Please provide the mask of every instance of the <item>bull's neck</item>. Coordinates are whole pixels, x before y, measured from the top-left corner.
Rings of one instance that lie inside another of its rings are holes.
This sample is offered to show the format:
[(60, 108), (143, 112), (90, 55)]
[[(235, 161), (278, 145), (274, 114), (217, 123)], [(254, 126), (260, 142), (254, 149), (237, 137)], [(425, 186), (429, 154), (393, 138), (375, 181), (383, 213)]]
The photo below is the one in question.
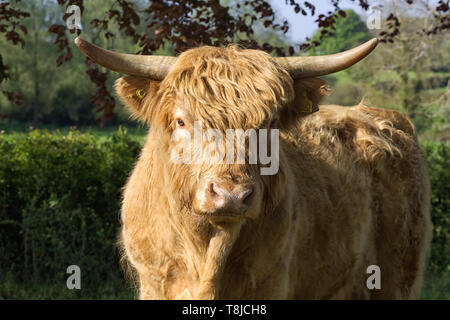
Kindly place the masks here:
[[(153, 190), (152, 201), (157, 201), (160, 203), (166, 203), (166, 207), (167, 211), (151, 213), (158, 215), (157, 219), (166, 219), (166, 225), (170, 226), (166, 232), (171, 232), (175, 236), (177, 249), (173, 250), (181, 253), (179, 257), (183, 260), (183, 264), (192, 281), (191, 285), (187, 290), (187, 294), (179, 298), (202, 299), (207, 299), (218, 298), (218, 293), (220, 289), (220, 285), (223, 272), (228, 256), (239, 234), (243, 222), (232, 223), (217, 225), (213, 224), (204, 218), (200, 218), (193, 215), (188, 208), (183, 207), (180, 202), (173, 198), (173, 193), (162, 191), (166, 188), (169, 188), (171, 176), (167, 172), (163, 162), (156, 153), (155, 149), (153, 149), (153, 170), (158, 170), (159, 173), (166, 172), (158, 177), (159, 181), (148, 181), (154, 186), (160, 186), (160, 190)], [(146, 148), (147, 153), (152, 148)]]
[(243, 222), (239, 222), (231, 224), (215, 225), (207, 221), (200, 222), (195, 218), (191, 216), (187, 216), (181, 211), (171, 210), (170, 217), (172, 228), (172, 232), (175, 232), (177, 237), (186, 269), (192, 281), (187, 298), (194, 299), (217, 299), (222, 279), (224, 268), (230, 252), (238, 236)]
[(230, 252), (239, 234), (241, 224), (238, 225), (216, 226), (212, 235), (209, 241), (207, 249), (199, 265), (200, 269), (198, 281), (198, 285), (196, 286), (193, 298), (196, 299), (215, 299), (220, 298), (218, 295), (222, 281), (221, 282), (226, 262)]

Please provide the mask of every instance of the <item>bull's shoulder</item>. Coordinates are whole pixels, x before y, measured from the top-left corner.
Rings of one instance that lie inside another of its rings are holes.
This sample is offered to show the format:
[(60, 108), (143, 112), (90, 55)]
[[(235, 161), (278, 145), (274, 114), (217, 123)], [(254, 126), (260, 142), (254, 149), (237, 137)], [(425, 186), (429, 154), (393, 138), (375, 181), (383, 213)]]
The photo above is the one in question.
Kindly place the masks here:
[(337, 120), (342, 120), (342, 117), (351, 117), (358, 118), (364, 122), (370, 124), (370, 122), (381, 129), (385, 123), (389, 122), (389, 128), (385, 129), (399, 130), (412, 137), (415, 137), (416, 131), (412, 121), (406, 115), (394, 110), (371, 107), (361, 104), (353, 107), (346, 107), (335, 105), (329, 105), (321, 106), (321, 115), (330, 121)]
[(360, 106), (355, 107), (359, 112), (364, 113), (375, 121), (390, 121), (392, 126), (395, 130), (399, 130), (412, 137), (416, 137), (416, 132), (415, 127), (409, 117), (399, 112), (394, 110), (371, 107), (369, 107), (362, 105), (358, 105)]
[(345, 151), (357, 159), (371, 164), (387, 158), (395, 158), (400, 159), (412, 153), (416, 153), (418, 149), (417, 139), (414, 125), (408, 117), (396, 111), (370, 107), (361, 104), (353, 107), (345, 107), (334, 105), (321, 106), (320, 111), (305, 118), (300, 124), (300, 139), (307, 137), (312, 144), (324, 148), (328, 148), (334, 155)]

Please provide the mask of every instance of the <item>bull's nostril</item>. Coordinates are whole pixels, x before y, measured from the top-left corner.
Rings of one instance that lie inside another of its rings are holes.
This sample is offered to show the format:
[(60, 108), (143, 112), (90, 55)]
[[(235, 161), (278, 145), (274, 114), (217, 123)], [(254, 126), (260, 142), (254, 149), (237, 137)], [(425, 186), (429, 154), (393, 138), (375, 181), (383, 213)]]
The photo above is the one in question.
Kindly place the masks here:
[(240, 212), (247, 209), (251, 204), (253, 198), (254, 190), (254, 186), (246, 186), (233, 184), (225, 182), (218, 183), (216, 182), (211, 182), (207, 185), (206, 194), (206, 201), (211, 208), (216, 211), (220, 211), (225, 213)]
[(210, 183), (208, 190), (211, 196), (215, 197), (219, 195), (218, 194), (216, 190), (215, 189), (216, 187), (214, 183)]

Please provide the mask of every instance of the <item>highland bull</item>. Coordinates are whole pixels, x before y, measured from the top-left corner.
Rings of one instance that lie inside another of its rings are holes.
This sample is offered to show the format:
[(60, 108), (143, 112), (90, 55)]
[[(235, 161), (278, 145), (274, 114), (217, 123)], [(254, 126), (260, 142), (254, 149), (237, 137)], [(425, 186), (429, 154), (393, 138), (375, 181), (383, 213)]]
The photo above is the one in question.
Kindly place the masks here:
[[(130, 55), (107, 51), (78, 38), (75, 43), (91, 59), (107, 68), (127, 75), (116, 82), (117, 93), (135, 117), (149, 125), (149, 132), (142, 153), (125, 187), (121, 217), (122, 225), (120, 241), (126, 259), (135, 271), (141, 299), (406, 299), (419, 297), (425, 262), (431, 238), (430, 191), (426, 162), (418, 144), (414, 126), (407, 117), (395, 111), (368, 107), (362, 104), (353, 107), (319, 106), (320, 99), (327, 93), (326, 83), (318, 77), (348, 68), (368, 55), (377, 45), (376, 38), (351, 50), (330, 56), (275, 58), (261, 51), (230, 46), (226, 48), (204, 47), (189, 50), (176, 57)], [(261, 174), (262, 163), (213, 163), (209, 162), (183, 163), (171, 161), (171, 154), (177, 145), (173, 138), (174, 131), (194, 134), (194, 121), (201, 121), (202, 130), (214, 129), (224, 134), (228, 130), (279, 129), (278, 171), (270, 175)], [(372, 265), (380, 266), (381, 289), (367, 287), (367, 268)]]

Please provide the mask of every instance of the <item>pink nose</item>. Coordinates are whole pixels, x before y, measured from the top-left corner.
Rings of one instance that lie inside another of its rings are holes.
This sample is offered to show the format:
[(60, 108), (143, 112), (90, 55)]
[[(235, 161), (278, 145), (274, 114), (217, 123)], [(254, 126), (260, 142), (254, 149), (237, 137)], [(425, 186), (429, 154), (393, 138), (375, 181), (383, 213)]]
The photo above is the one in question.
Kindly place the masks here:
[(217, 213), (221, 213), (225, 214), (230, 213), (241, 213), (245, 211), (250, 206), (254, 189), (253, 186), (236, 185), (229, 183), (222, 183), (212, 182), (208, 185), (208, 189), (206, 193), (208, 199), (211, 203)]

